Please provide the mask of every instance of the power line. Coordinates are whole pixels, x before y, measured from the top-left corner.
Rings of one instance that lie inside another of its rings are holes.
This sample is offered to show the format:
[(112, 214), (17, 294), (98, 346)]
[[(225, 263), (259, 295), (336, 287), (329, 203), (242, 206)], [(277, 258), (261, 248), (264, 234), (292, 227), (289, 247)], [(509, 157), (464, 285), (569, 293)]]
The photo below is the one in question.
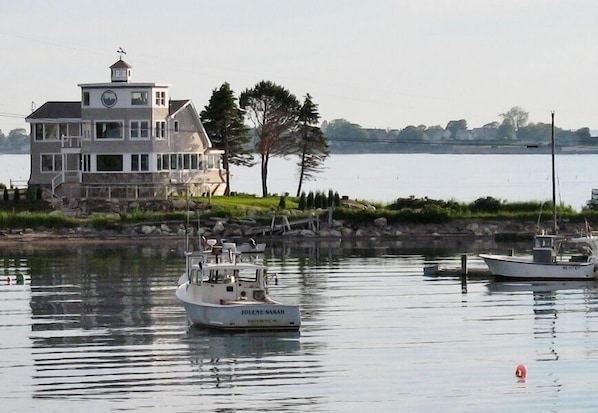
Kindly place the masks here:
[(25, 119), (27, 115), (13, 113), (5, 112), (0, 112), (0, 117), (13, 118), (20, 118)]

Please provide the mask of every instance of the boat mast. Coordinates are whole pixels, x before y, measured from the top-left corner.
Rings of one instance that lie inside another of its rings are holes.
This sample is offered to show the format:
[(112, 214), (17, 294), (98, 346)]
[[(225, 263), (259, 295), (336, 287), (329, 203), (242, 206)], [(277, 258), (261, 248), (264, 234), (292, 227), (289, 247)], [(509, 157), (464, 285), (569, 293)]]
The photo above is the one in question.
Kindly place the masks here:
[(553, 232), (556, 236), (558, 230), (557, 221), (557, 212), (556, 195), (555, 162), (555, 134), (554, 115), (554, 111), (551, 112), (552, 124), (551, 131), (552, 148), (551, 152), (552, 156), (552, 191), (553, 213)]

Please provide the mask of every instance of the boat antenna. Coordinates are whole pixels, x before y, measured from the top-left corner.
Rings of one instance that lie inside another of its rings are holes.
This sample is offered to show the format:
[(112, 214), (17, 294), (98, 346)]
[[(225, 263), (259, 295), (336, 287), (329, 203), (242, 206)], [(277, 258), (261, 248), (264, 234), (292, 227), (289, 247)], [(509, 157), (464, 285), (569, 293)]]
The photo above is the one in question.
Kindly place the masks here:
[(553, 213), (553, 232), (556, 236), (558, 230), (557, 219), (556, 189), (555, 166), (555, 132), (554, 111), (552, 111), (551, 114), (552, 123), (551, 127), (551, 131), (552, 151), (551, 149), (552, 157), (552, 191)]

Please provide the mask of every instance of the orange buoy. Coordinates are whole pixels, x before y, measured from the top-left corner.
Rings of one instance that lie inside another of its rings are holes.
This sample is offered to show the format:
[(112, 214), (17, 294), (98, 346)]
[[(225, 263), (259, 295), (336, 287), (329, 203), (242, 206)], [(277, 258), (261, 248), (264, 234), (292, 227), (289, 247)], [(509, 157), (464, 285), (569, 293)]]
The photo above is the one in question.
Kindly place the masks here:
[(521, 364), (517, 366), (515, 374), (517, 378), (526, 378), (527, 374), (527, 369), (526, 365), (522, 364)]

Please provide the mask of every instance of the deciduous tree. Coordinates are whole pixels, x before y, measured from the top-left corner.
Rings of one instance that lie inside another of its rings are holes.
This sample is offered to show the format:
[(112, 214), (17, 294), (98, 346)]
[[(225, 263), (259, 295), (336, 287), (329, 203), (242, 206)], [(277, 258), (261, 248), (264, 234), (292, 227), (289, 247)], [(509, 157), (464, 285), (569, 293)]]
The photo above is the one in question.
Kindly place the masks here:
[(517, 106), (512, 108), (508, 111), (500, 115), (503, 119), (503, 123), (508, 121), (514, 128), (516, 132), (519, 128), (523, 127), (528, 123), (529, 113), (520, 107)]
[(252, 88), (241, 93), (239, 101), (241, 107), (245, 112), (246, 117), (253, 123), (257, 137), (255, 148), (259, 154), (261, 163), (262, 194), (265, 198), (268, 194), (267, 184), (268, 164), (271, 156), (282, 156), (292, 153), (295, 146), (293, 136), (297, 123), (299, 104), (297, 98), (286, 89), (269, 81), (261, 81)]

